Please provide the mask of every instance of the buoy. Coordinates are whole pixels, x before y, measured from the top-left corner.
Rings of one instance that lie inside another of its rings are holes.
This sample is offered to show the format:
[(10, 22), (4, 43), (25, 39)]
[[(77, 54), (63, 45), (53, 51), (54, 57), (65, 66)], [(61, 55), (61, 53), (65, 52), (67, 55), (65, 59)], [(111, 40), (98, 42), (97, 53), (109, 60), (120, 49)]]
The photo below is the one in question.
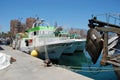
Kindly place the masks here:
[(36, 57), (38, 56), (38, 52), (35, 50), (34, 49), (31, 53), (31, 56)]

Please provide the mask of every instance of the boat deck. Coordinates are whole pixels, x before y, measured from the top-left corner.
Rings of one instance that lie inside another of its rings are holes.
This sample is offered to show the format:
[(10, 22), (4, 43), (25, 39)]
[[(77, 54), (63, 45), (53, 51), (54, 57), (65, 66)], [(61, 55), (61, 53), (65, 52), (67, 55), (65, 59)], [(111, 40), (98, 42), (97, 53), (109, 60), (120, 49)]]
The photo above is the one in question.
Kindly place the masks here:
[(11, 65), (6, 68), (2, 70), (0, 70), (0, 76), (1, 76), (0, 80), (94, 80), (92, 79), (79, 74), (73, 72), (63, 68), (55, 66), (54, 65), (50, 67), (45, 67), (43, 61), (43, 60), (36, 58), (22, 52), (17, 50), (13, 50), (12, 48), (8, 46), (0, 45), (1, 46), (0, 51), (0, 52), (10, 55), (17, 60), (11, 64)]

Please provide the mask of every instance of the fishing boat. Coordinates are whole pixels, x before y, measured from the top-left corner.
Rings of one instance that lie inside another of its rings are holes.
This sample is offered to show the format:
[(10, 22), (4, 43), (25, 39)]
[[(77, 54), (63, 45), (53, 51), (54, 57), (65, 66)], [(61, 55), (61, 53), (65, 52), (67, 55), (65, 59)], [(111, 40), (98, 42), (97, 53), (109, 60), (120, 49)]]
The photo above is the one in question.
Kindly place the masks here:
[(14, 43), (15, 43), (15, 48), (25, 52), (31, 53), (30, 52), (35, 49), (36, 50), (37, 50), (39, 54), (37, 55), (41, 58), (45, 59), (47, 56), (47, 58), (49, 57), (51, 59), (59, 59), (59, 58), (63, 52), (64, 48), (65, 50), (66, 44), (66, 40), (62, 40), (58, 37), (55, 37), (54, 30), (55, 32), (55, 27), (48, 26), (44, 26), (43, 23), (43, 21), (40, 21), (38, 18), (35, 23), (34, 23), (32, 28), (28, 30), (27, 29), (28, 37), (26, 37), (18, 38), (22, 35), (19, 35)]

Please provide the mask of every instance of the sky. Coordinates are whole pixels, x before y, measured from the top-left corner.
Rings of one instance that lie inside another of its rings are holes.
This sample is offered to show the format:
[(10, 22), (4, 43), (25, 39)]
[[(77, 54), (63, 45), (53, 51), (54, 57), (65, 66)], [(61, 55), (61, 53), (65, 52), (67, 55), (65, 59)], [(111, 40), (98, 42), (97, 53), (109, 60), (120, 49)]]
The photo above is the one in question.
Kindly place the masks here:
[(96, 15), (108, 13), (115, 13), (120, 14), (120, 0), (0, 0), (0, 31), (5, 32), (10, 31), (10, 20), (18, 19), (25, 23), (26, 18), (32, 17), (36, 17), (36, 16), (42, 19), (43, 19), (51, 25), (53, 26), (55, 23), (56, 21), (58, 25), (59, 26), (63, 26), (65, 28), (71, 28), (84, 29), (88, 29), (88, 20), (92, 18), (92, 15)]

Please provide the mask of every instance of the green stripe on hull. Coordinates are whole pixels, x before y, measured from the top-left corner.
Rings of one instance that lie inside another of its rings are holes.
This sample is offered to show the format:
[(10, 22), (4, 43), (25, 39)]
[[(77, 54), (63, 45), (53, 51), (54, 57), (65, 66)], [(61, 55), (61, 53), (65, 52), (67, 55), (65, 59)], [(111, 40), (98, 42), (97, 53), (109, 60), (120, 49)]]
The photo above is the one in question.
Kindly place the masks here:
[(32, 28), (26, 31), (31, 32), (41, 30), (55, 30), (55, 28), (54, 27), (46, 26), (37, 26), (39, 27)]

